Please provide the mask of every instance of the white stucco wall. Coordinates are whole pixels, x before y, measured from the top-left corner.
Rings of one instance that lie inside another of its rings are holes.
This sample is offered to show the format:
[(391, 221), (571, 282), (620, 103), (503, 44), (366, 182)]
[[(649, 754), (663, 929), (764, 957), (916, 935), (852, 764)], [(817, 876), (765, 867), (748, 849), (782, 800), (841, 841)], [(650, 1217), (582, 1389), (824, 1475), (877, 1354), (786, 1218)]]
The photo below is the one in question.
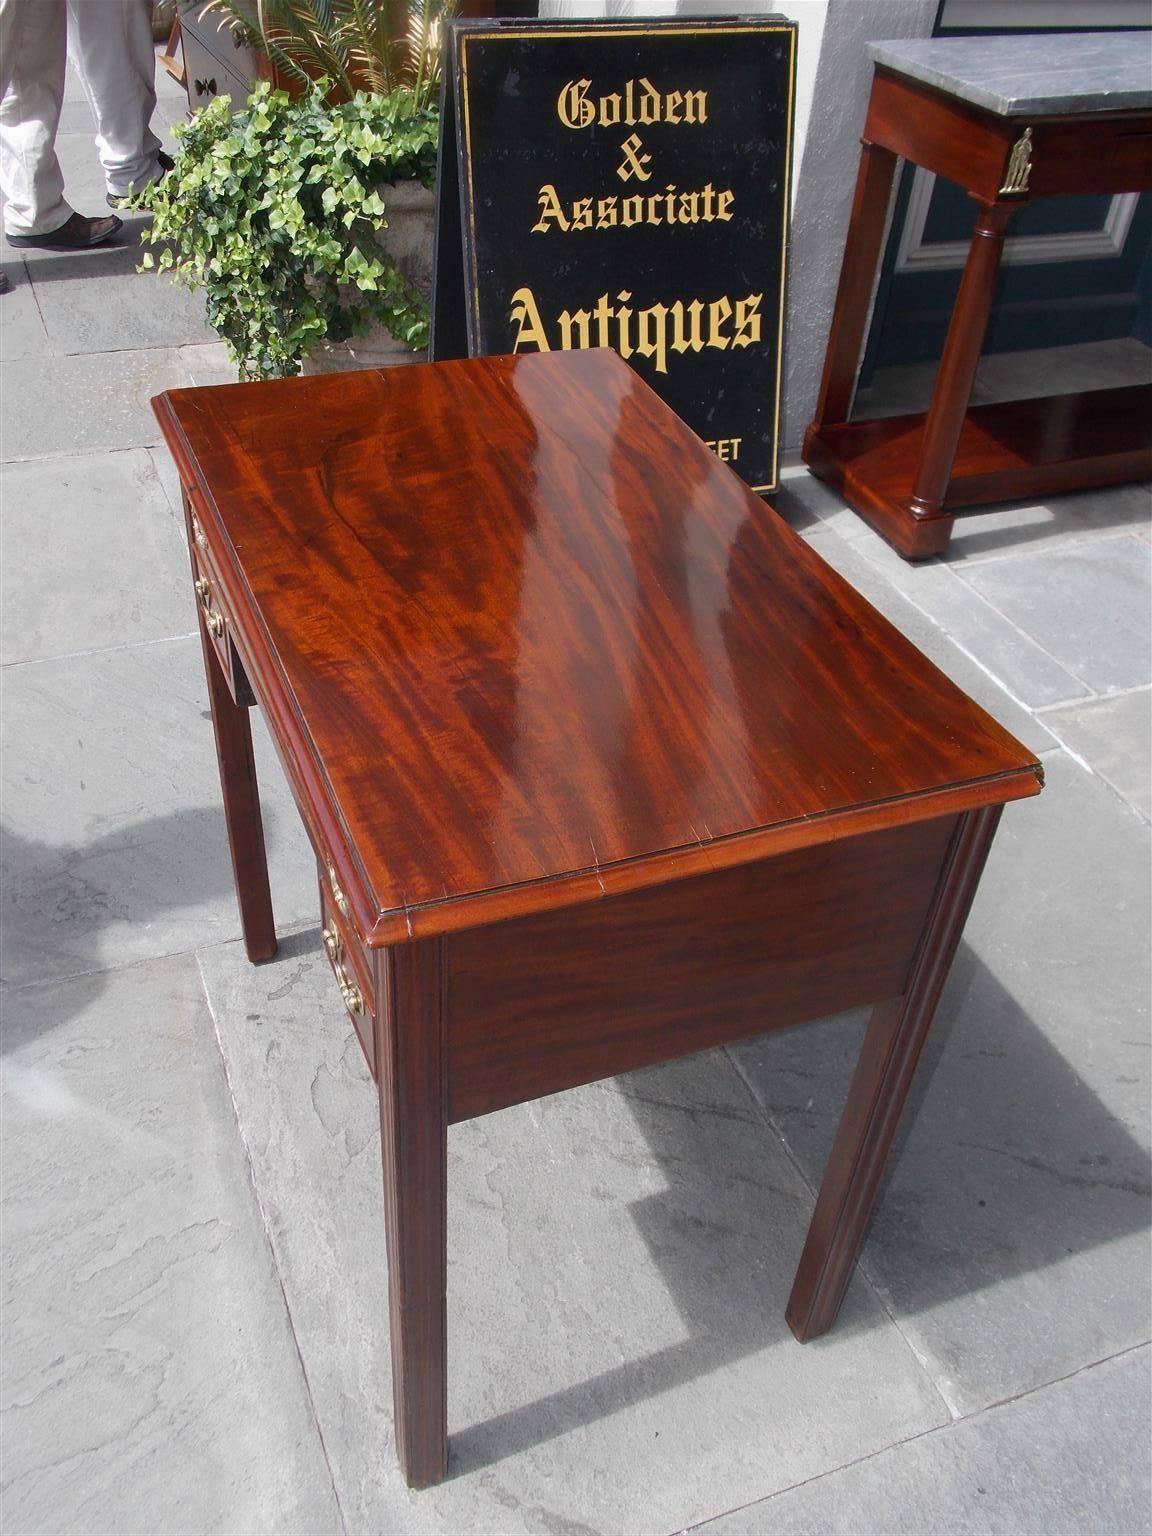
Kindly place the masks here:
[(784, 14), (798, 23), (797, 91), (783, 439), (785, 450), (797, 448), (813, 409), (829, 326), (856, 172), (858, 147), (872, 75), (863, 44), (871, 39), (929, 35), (936, 10), (936, 0), (767, 0), (736, 5), (718, 0), (541, 0), (541, 16), (575, 16)]

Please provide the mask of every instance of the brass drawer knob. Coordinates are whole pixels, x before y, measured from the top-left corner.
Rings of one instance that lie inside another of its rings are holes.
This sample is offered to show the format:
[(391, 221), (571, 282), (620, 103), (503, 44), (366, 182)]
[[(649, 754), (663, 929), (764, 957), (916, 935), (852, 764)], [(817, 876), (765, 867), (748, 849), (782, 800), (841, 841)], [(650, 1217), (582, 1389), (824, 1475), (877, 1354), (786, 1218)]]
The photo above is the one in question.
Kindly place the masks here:
[(207, 627), (214, 638), (219, 639), (223, 637), (225, 626), (224, 618), (218, 610), (210, 608), (206, 615)]
[(208, 542), (198, 519), (194, 514), (191, 521), (194, 540), (198, 547), (202, 550), (206, 551), (208, 547)]
[(334, 902), (341, 913), (346, 918), (350, 918), (350, 910), (347, 898), (338, 883), (333, 865), (329, 862), (327, 866), (327, 872), (330, 888)]
[(362, 1017), (366, 1012), (363, 994), (350, 976), (343, 960), (343, 943), (338, 933), (325, 927), (322, 931), (323, 941), (345, 1005), (350, 1014)]
[(210, 587), (208, 582), (204, 577), (200, 577), (195, 582), (195, 591), (201, 603), (207, 605), (210, 597)]

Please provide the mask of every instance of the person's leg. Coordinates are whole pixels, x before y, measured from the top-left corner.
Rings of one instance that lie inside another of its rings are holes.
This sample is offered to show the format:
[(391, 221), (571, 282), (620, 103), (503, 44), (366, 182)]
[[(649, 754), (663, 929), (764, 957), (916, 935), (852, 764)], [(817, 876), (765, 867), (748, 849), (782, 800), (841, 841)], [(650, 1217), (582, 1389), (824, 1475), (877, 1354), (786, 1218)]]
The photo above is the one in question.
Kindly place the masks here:
[(20, 237), (45, 235), (64, 226), (73, 214), (64, 197), (64, 182), (54, 146), (63, 99), (66, 63), (66, 0), (0, 0), (0, 176), (6, 202), (4, 224), (7, 235)]
[(68, 49), (97, 121), (96, 142), (110, 197), (120, 198), (143, 188), (161, 175), (160, 140), (149, 126), (156, 104), (155, 81), (155, 54), (151, 29), (150, 0), (68, 0)]

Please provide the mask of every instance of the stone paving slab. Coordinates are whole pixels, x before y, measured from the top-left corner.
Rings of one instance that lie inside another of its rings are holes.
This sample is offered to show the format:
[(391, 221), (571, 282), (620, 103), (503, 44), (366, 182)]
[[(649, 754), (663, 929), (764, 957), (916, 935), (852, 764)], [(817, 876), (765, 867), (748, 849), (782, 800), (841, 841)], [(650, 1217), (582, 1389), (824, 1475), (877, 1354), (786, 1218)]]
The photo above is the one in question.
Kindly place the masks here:
[(0, 469), (0, 492), (4, 507), (4, 558), (0, 575), (0, 636), (5, 663), (42, 659), (74, 652), (127, 645), (194, 632), (196, 620), (182, 520), (177, 517), (144, 449), (14, 463)]
[[(1047, 550), (960, 569), (960, 578), (1094, 693), (1145, 686), (1152, 671), (1148, 618), (1152, 607), (1152, 560), (1144, 543), (1122, 535), (1057, 550)], [(1033, 696), (1030, 702), (1057, 702)]]
[[(4, 879), (2, 891), (5, 978), (14, 983), (120, 965), (235, 937), (239, 929), (198, 636), (184, 639), (8, 667), (4, 676)], [(257, 715), (254, 728), (277, 919), (286, 926), (316, 914), (315, 862), (266, 732)]]
[(952, 540), (940, 558), (943, 563), (956, 566), (1048, 548), (1066, 548), (1081, 541), (1116, 532), (1129, 532), (1138, 536), (1146, 534), (1152, 521), (1152, 495), (1146, 485), (1130, 484), (1065, 495), (1042, 502), (1021, 501), (986, 511), (974, 511), (963, 515), (956, 524)]
[(1044, 722), (1073, 753), (1080, 757), (1140, 814), (1146, 819), (1152, 818), (1152, 783), (1149, 776), (1152, 759), (1152, 695), (1147, 688), (1088, 702), (1084, 704), (1045, 712)]
[[(864, 1265), (906, 1337), (955, 1411), (969, 1413), (1147, 1341), (1149, 1309), (1148, 1008), (1149, 834), (1103, 783), (1057, 752), (1045, 756), (1049, 784), (1040, 798), (1008, 806), (933, 1029), (891, 1175), (864, 1250)], [(770, 1036), (729, 1050), (814, 1185), (818, 1182), (861, 1037), (862, 1013)]]
[(137, 273), (141, 252), (135, 242), (112, 250), (103, 260), (98, 280), (93, 280), (92, 252), (64, 256), (35, 269), (35, 293), (54, 354), (118, 352), (141, 348), (170, 347), (213, 339), (215, 334), (206, 323), (203, 296), (186, 291), (158, 272)]
[(392, 1442), (378, 1116), (375, 1091), (313, 931), (294, 936), (274, 963), (252, 968), (237, 945), (214, 947), (200, 956), (230, 1081), (348, 1530), (482, 1533), (607, 1532), (659, 1536), (947, 1420), (945, 1407), (865, 1285), (856, 1288), (835, 1333), (817, 1347), (796, 1345), (782, 1317), (810, 1206), (808, 1192), (726, 1058), (717, 1052), (564, 1094), (451, 1128), (449, 1135), (449, 1479), (444, 1485), (413, 1496), (401, 1485)]
[(697, 1528), (698, 1536), (929, 1536), (1147, 1536), (1151, 1487), (1147, 1430), (1149, 1415), (1149, 1351), (1142, 1349), (1104, 1363), (1021, 1399), (893, 1448), (853, 1466)]
[(238, 1532), (248, 1536), (341, 1536), (342, 1528), (281, 1292), (250, 1186), (247, 1167), (195, 959), (189, 956), (7, 993), (3, 1034), (4, 1304), (4, 1482), (0, 1512), (10, 1534)]
[(13, 253), (1, 266), (11, 285), (8, 292), (0, 296), (0, 362), (26, 357), (41, 357), (48, 354), (50, 345), (39, 307), (23, 262)]
[(43, 358), (29, 357), (0, 364), (0, 387), (5, 405), (0, 426), (0, 459), (13, 460), (149, 446), (160, 442), (161, 434), (148, 401), (164, 389), (187, 386), (189, 379), (175, 348), (164, 348)]

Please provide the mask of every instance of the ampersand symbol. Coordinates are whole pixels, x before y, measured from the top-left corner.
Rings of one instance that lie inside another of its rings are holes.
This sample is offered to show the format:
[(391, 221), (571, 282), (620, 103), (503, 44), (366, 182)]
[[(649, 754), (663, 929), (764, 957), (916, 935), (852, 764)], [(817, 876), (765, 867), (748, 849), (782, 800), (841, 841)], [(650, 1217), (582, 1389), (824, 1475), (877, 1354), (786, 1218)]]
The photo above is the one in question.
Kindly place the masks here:
[(634, 178), (640, 181), (650, 180), (651, 172), (647, 169), (652, 157), (649, 153), (640, 154), (642, 142), (638, 135), (633, 134), (620, 145), (625, 158), (617, 170), (618, 177), (624, 181)]

